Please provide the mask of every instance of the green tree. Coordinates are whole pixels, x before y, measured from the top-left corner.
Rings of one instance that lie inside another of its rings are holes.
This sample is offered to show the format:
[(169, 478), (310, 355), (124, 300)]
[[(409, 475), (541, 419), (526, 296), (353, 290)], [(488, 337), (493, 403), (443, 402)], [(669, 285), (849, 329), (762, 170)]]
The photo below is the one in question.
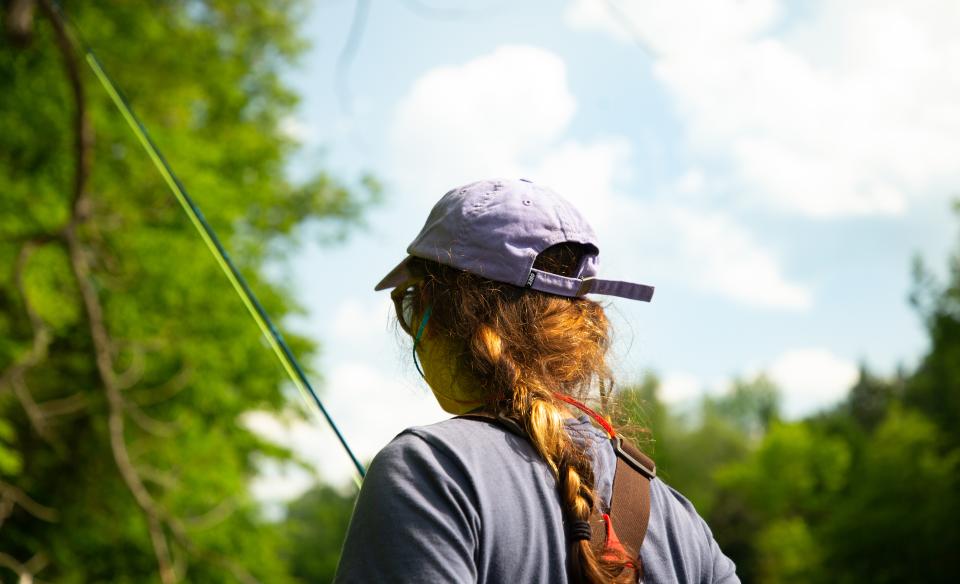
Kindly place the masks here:
[(344, 493), (327, 485), (320, 485), (310, 490), (289, 505), (286, 518), (282, 525), (284, 536), (284, 555), (293, 575), (302, 582), (331, 582), (335, 574), (342, 546), (350, 520), (356, 495), (355, 491)]
[(960, 490), (960, 449), (944, 450), (943, 437), (934, 424), (922, 413), (894, 407), (870, 438), (870, 445), (851, 469), (848, 487), (831, 500), (828, 513), (820, 517), (820, 538), (824, 547), (823, 582), (952, 582), (956, 576), (950, 560), (960, 545), (960, 530), (957, 526), (960, 510), (957, 494)]
[[(89, 72), (49, 0), (2, 0), (4, 32), (0, 49), (0, 245), (0, 573), (38, 574), (40, 580), (63, 582), (287, 581), (287, 568), (278, 555), (282, 537), (261, 519), (247, 485), (261, 457), (286, 457), (289, 453), (258, 438), (238, 422), (245, 410), (288, 408), (282, 373), (243, 308), (121, 118)], [(305, 7), (299, 0), (228, 2), (62, 2), (130, 98), (268, 309), (277, 319), (296, 310), (288, 291), (258, 276), (305, 219), (331, 226), (336, 234), (356, 220), (378, 190), (370, 179), (350, 190), (323, 173), (296, 185), (285, 178), (284, 164), (295, 145), (277, 129), (297, 101), (279, 75), (304, 46), (295, 29)], [(305, 357), (314, 349), (305, 339), (287, 336), (295, 352)]]
[(839, 492), (845, 487), (850, 463), (850, 451), (845, 441), (816, 432), (808, 423), (774, 424), (757, 449), (746, 459), (728, 464), (716, 473), (716, 479), (722, 493), (721, 503), (715, 508), (711, 523), (719, 540), (737, 555), (738, 571), (745, 581), (774, 582), (794, 582), (809, 581), (822, 572), (820, 558), (823, 552), (812, 533), (813, 527), (831, 513)]
[(760, 438), (780, 416), (780, 396), (776, 386), (765, 374), (761, 374), (752, 379), (735, 378), (732, 382), (730, 389), (724, 394), (714, 398), (707, 398), (703, 404), (704, 416), (714, 416), (733, 424), (745, 434), (754, 438)]
[(950, 582), (956, 579), (949, 560), (960, 545), (960, 444), (960, 385), (960, 247), (949, 262), (949, 281), (940, 285), (918, 261), (915, 270), (915, 289), (911, 299), (927, 326), (930, 336), (930, 349), (914, 372), (899, 370), (889, 380), (873, 374), (864, 366), (844, 405), (793, 424), (774, 424), (750, 458), (724, 466), (716, 475), (720, 488), (710, 520), (721, 546), (736, 560), (744, 582)]
[(702, 514), (709, 514), (717, 491), (713, 476), (717, 469), (730, 462), (740, 460), (747, 455), (752, 439), (750, 432), (754, 427), (754, 420), (760, 420), (774, 414), (766, 411), (774, 401), (757, 397), (775, 389), (763, 377), (756, 383), (736, 381), (728, 395), (703, 398), (697, 411), (683, 415), (670, 411), (659, 397), (659, 379), (649, 374), (637, 385), (626, 387), (617, 393), (615, 421), (619, 427), (627, 429), (625, 433), (653, 457), (658, 466), (658, 475), (688, 497)]
[(905, 380), (903, 371), (898, 371), (896, 376), (892, 381), (872, 374), (865, 365), (861, 365), (858, 380), (850, 390), (846, 402), (847, 412), (863, 431), (871, 431), (883, 420), (892, 405), (902, 398)]
[[(919, 258), (914, 263), (914, 289), (911, 295), (911, 301), (924, 321), (930, 338), (930, 349), (909, 381), (906, 388), (905, 402), (924, 412), (937, 423), (952, 446), (960, 447), (960, 237), (957, 248), (948, 261), (948, 281), (940, 284)], [(955, 214), (960, 218), (960, 199), (954, 205)]]

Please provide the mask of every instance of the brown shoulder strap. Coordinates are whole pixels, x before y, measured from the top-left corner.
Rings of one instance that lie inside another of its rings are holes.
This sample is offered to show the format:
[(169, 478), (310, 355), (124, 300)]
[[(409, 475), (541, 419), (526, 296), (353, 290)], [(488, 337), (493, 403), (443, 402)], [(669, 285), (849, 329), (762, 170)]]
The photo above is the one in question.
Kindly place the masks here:
[(633, 445), (619, 435), (611, 440), (617, 457), (608, 523), (595, 507), (591, 522), (593, 536), (591, 540), (598, 556), (611, 551), (610, 546), (616, 549), (618, 544), (629, 558), (636, 558), (635, 567), (635, 576), (638, 581), (642, 578), (642, 567), (639, 562), (639, 553), (646, 533), (650, 512), (650, 482), (656, 475), (656, 468), (654, 462)]

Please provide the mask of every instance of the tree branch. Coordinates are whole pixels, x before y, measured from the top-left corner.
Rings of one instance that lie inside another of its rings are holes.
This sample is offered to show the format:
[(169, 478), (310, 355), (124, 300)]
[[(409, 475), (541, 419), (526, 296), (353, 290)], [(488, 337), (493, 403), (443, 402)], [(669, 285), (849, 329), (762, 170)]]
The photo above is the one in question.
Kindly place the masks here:
[(118, 374), (117, 379), (118, 389), (125, 390), (135, 386), (142, 378), (145, 370), (145, 352), (143, 348), (134, 344), (131, 348), (132, 354), (130, 365), (122, 372)]
[(28, 513), (42, 520), (49, 522), (56, 522), (58, 519), (58, 514), (55, 509), (45, 506), (35, 501), (19, 488), (0, 480), (0, 527), (12, 511), (14, 506), (18, 505)]
[(23, 270), (28, 260), (35, 250), (36, 245), (33, 240), (28, 240), (22, 245), (17, 257), (14, 268), (14, 283), (23, 303), (32, 327), (33, 337), (31, 344), (31, 350), (22, 358), (9, 367), (0, 377), (0, 387), (10, 384), (12, 378), (18, 376), (41, 361), (46, 357), (48, 347), (52, 339), (48, 328), (33, 308), (26, 293), (23, 280)]
[(108, 402), (108, 424), (110, 445), (116, 465), (128, 489), (146, 517), (152, 544), (157, 558), (161, 581), (165, 584), (172, 584), (178, 580), (172, 566), (168, 543), (163, 528), (162, 513), (145, 487), (139, 475), (131, 462), (124, 435), (126, 405), (118, 387), (111, 349), (111, 344), (98, 294), (90, 274), (90, 268), (74, 228), (69, 228), (66, 233), (72, 270), (82, 296), (95, 352), (95, 362)]
[(157, 420), (149, 416), (145, 413), (134, 403), (128, 400), (124, 400), (124, 405), (131, 418), (141, 429), (150, 434), (161, 437), (171, 437), (175, 434), (177, 429), (176, 424)]
[(163, 471), (150, 466), (142, 465), (138, 465), (138, 471), (140, 475), (145, 481), (150, 482), (167, 489), (174, 489), (178, 484), (178, 477), (175, 473)]
[(94, 345), (96, 366), (108, 401), (108, 422), (110, 445), (117, 468), (136, 502), (146, 516), (152, 543), (156, 554), (162, 582), (168, 584), (176, 583), (176, 574), (172, 568), (168, 544), (163, 529), (162, 514), (149, 493), (131, 462), (124, 435), (124, 413), (127, 409), (116, 380), (110, 341), (97, 291), (90, 276), (88, 264), (75, 231), (71, 228), (67, 234), (72, 269), (81, 292)]
[(75, 158), (73, 198), (73, 220), (75, 224), (85, 221), (91, 215), (90, 201), (86, 194), (86, 189), (92, 163), (94, 137), (92, 125), (87, 114), (85, 93), (76, 50), (66, 29), (66, 25), (57, 9), (50, 0), (39, 0), (39, 4), (44, 14), (53, 26), (57, 43), (64, 62), (65, 71), (73, 94), (75, 104), (74, 121), (74, 136)]
[(259, 584), (259, 581), (248, 571), (240, 565), (225, 556), (212, 552), (197, 549), (187, 535), (183, 523), (176, 519), (172, 519), (169, 525), (174, 538), (188, 551), (206, 559), (230, 571), (233, 576), (239, 581), (244, 584)]
[(26, 46), (31, 41), (33, 34), (33, 25), (35, 4), (35, 0), (12, 0), (7, 8), (6, 21), (6, 26), (9, 37), (13, 42), (21, 46)]
[[(149, 533), (163, 584), (174, 584), (185, 576), (185, 562), (179, 553), (180, 549), (224, 567), (243, 583), (258, 582), (246, 569), (225, 556), (198, 548), (187, 535), (184, 523), (161, 508), (145, 486), (140, 473), (132, 462), (125, 436), (125, 416), (127, 412), (140, 412), (139, 407), (125, 402), (122, 391), (139, 373), (135, 363), (128, 375), (118, 375), (110, 337), (98, 289), (94, 281), (92, 263), (77, 230), (91, 217), (92, 203), (87, 191), (92, 156), (93, 132), (86, 110), (84, 88), (76, 56), (77, 50), (67, 32), (62, 17), (50, 0), (38, 0), (44, 14), (53, 26), (73, 93), (76, 109), (74, 121), (76, 166), (74, 176), (71, 218), (61, 235), (66, 244), (72, 272), (81, 295), (94, 351), (96, 368), (107, 400), (109, 441), (115, 463), (124, 482), (147, 521)], [(185, 366), (168, 384), (163, 399), (168, 399), (187, 386), (192, 371)], [(226, 516), (233, 509), (217, 507), (201, 519), (208, 523)], [(138, 414), (131, 414), (136, 422)], [(138, 421), (143, 425), (144, 415)], [(171, 548), (172, 541), (179, 545)]]
[(67, 397), (48, 400), (38, 404), (44, 415), (49, 418), (66, 415), (80, 411), (87, 407), (87, 397), (81, 392), (77, 392)]
[(28, 387), (22, 373), (12, 377), (9, 382), (13, 388), (13, 392), (24, 410), (33, 428), (41, 438), (53, 446), (57, 444), (56, 438), (47, 423), (46, 417), (42, 409), (36, 404)]
[(193, 376), (194, 370), (188, 366), (184, 366), (172, 377), (160, 386), (149, 390), (149, 397), (145, 399), (139, 399), (137, 404), (142, 407), (146, 407), (158, 404), (173, 398), (188, 387)]
[(7, 553), (0, 552), (0, 565), (4, 566), (14, 571), (18, 576), (18, 584), (35, 584), (34, 575), (43, 569), (49, 563), (44, 553), (38, 553), (25, 563), (21, 563)]
[(25, 373), (46, 358), (49, 346), (52, 341), (52, 336), (48, 327), (33, 308), (24, 286), (23, 271), (37, 245), (31, 240), (22, 243), (14, 268), (14, 283), (23, 303), (26, 312), (30, 321), (33, 335), (30, 349), (22, 358), (15, 361), (0, 377), (0, 388), (10, 387), (24, 409), (31, 424), (39, 436), (49, 443), (55, 446), (55, 440), (46, 423), (46, 417), (34, 400), (25, 381)]
[(160, 511), (131, 463), (124, 436), (124, 404), (116, 379), (110, 340), (98, 294), (91, 277), (90, 265), (77, 233), (78, 226), (90, 217), (91, 203), (87, 191), (92, 156), (93, 132), (87, 113), (84, 86), (74, 46), (61, 15), (49, 0), (40, 0), (40, 6), (53, 27), (75, 102), (74, 128), (75, 164), (71, 220), (63, 233), (67, 244), (71, 267), (81, 293), (95, 352), (95, 362), (109, 404), (108, 423), (110, 444), (115, 462), (128, 489), (146, 517), (150, 536), (158, 564), (160, 578), (163, 584), (174, 584), (178, 579), (171, 565), (170, 553)]
[(209, 510), (202, 514), (193, 517), (185, 518), (183, 522), (185, 528), (193, 530), (202, 530), (209, 529), (225, 521), (237, 508), (237, 502), (232, 497), (224, 500)]

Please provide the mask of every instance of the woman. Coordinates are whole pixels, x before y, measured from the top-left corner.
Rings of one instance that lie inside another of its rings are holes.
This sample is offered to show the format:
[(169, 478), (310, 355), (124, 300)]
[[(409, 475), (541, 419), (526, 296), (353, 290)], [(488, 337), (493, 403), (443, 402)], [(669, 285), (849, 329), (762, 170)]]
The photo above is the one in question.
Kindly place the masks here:
[(721, 553), (708, 528), (688, 501), (657, 478), (649, 481), (649, 521), (638, 559), (627, 554), (598, 552), (587, 523), (594, 511), (605, 513), (610, 506), (616, 456), (604, 428), (610, 424), (579, 403), (595, 387), (608, 392), (612, 379), (604, 360), (608, 344), (608, 323), (602, 307), (585, 294), (605, 294), (650, 301), (653, 287), (596, 278), (599, 250), (594, 233), (574, 207), (552, 191), (523, 180), (480, 181), (450, 191), (436, 204), (421, 231), (408, 248), (409, 255), (376, 286), (376, 290), (391, 288), (400, 327), (413, 338), (413, 359), (444, 410), (458, 416), (440, 423), (404, 430), (373, 459), (359, 495), (338, 568), (337, 582), (591, 582), (636, 581), (641, 569), (645, 582), (738, 582), (732, 562)]

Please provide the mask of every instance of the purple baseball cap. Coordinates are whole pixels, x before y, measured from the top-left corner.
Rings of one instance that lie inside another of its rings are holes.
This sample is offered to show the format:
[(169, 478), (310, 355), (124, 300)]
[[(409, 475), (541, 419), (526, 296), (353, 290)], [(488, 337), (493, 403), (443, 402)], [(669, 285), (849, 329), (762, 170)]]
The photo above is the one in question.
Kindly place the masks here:
[[(535, 184), (526, 179), (513, 180), (495, 179), (475, 182), (449, 191), (434, 206), (422, 229), (407, 249), (408, 255), (376, 285), (375, 290), (394, 288), (414, 278), (408, 264), (413, 257), (431, 260), (496, 281), (567, 297), (580, 297), (589, 293), (609, 295), (650, 302), (654, 290), (653, 286), (597, 278), (599, 246), (594, 231), (573, 205), (552, 190)], [(536, 257), (551, 245), (572, 241), (589, 247), (574, 278), (532, 268)]]

